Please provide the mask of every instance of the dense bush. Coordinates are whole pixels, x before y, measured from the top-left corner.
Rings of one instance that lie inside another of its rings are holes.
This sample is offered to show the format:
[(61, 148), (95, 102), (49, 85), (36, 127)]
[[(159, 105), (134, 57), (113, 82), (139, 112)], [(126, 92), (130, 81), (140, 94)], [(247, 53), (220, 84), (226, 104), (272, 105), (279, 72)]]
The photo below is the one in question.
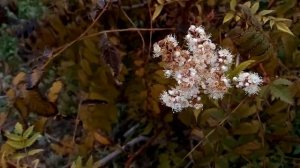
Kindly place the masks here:
[(296, 0), (265, 1), (211, 0), (206, 1), (198, 0), (183, 1), (179, 0), (86, 0), (42, 0), (6, 0), (0, 2), (0, 91), (1, 167), (152, 167), (217, 167), (221, 168), (260, 167), (295, 167), (299, 166), (300, 142), (300, 117), (299, 112), (300, 83), (299, 78), (300, 54), (300, 3)]

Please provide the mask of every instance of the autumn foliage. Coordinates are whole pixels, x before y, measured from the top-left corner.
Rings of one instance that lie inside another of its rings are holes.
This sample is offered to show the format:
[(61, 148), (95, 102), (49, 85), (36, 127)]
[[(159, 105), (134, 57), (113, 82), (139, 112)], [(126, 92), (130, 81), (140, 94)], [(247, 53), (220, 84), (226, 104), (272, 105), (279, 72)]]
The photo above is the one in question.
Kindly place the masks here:
[(300, 86), (299, 76), (300, 58), (300, 20), (299, 16), (300, 4), (295, 0), (278, 1), (252, 0), (248, 1), (240, 0), (188, 0), (85, 0), (5, 0), (0, 2), (0, 125), (1, 132), (0, 145), (0, 167), (70, 167), (75, 168), (88, 167), (209, 167), (224, 168), (257, 167), (295, 167), (299, 166), (300, 142), (300, 121), (299, 108)]

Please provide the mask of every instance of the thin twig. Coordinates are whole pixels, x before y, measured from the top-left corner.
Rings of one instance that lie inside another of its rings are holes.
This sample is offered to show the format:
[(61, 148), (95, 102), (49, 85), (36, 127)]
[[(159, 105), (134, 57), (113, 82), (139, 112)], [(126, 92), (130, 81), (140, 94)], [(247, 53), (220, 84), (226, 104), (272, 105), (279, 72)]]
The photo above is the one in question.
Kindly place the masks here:
[(132, 155), (129, 158), (126, 162), (125, 164), (125, 168), (130, 168), (132, 163), (135, 159), (137, 157), (153, 142), (158, 136), (160, 133), (162, 129), (161, 129), (146, 142), (148, 143), (146, 143), (140, 148)]
[(119, 29), (109, 30), (105, 30), (98, 32), (87, 35), (81, 38), (80, 40), (87, 38), (91, 38), (92, 37), (101, 35), (105, 33), (123, 32), (138, 31), (162, 31), (171, 30), (175, 30), (175, 28), (155, 28), (151, 29), (147, 28), (128, 28), (124, 29)]
[[(209, 132), (208, 133), (199, 143), (195, 145), (193, 149), (191, 149), (191, 150), (182, 160), (182, 161), (184, 160), (196, 150), (198, 146), (199, 147), (202, 144), (204, 140), (207, 140), (209, 136), (217, 130), (217, 127), (213, 129)], [(243, 104), (246, 99), (245, 97), (238, 105), (239, 106), (236, 106), (234, 110), (230, 113), (221, 121), (220, 122), (218, 125), (220, 126), (224, 124), (230, 116), (232, 114)]]
[[(138, 28), (137, 27), (135, 24), (123, 9), (120, 7), (121, 11), (128, 20), (132, 25), (134, 28)], [(142, 50), (144, 54), (145, 51), (145, 41), (142, 34), (141, 35), (141, 31), (137, 30), (137, 32), (139, 35), (141, 39), (142, 43)], [(121, 4), (121, 1), (120, 2)]]
[(105, 7), (103, 9), (97, 16), (94, 20), (84, 32), (74, 40), (57, 49), (53, 50), (58, 52), (56, 52), (56, 53), (52, 55), (50, 60), (49, 60), (43, 65), (42, 69), (45, 69), (50, 63), (50, 62), (58, 56), (64, 51), (72, 45), (84, 37), (89, 31), (96, 23), (104, 13), (107, 9), (110, 3), (107, 3)]
[(126, 148), (131, 147), (136, 144), (143, 141), (146, 141), (148, 138), (144, 136), (139, 136), (135, 138), (130, 141), (126, 144), (124, 145), (120, 148), (119, 148), (115, 151), (109, 154), (100, 160), (94, 163), (93, 167), (100, 167), (105, 165), (110, 161), (116, 157), (123, 152)]

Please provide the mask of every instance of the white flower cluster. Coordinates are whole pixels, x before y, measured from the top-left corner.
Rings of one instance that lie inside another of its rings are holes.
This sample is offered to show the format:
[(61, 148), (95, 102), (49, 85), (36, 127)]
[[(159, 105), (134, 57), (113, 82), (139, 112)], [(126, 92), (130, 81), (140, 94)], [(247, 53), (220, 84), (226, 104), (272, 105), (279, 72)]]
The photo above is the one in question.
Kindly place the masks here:
[(259, 74), (248, 72), (242, 72), (237, 76), (239, 77), (234, 77), (233, 80), (236, 84), (236, 88), (241, 88), (249, 94), (256, 94), (259, 90), (259, 85), (263, 84), (262, 83), (262, 79), (257, 75)]
[[(198, 109), (202, 109), (200, 94), (203, 93), (214, 99), (221, 99), (231, 86), (231, 80), (226, 75), (226, 73), (230, 68), (233, 61), (233, 56), (227, 49), (217, 48), (215, 44), (210, 41), (210, 36), (206, 34), (203, 27), (198, 27), (191, 25), (185, 38), (189, 50), (185, 50), (180, 47), (175, 37), (171, 35), (169, 35), (164, 39), (158, 42), (153, 45), (153, 57), (162, 57), (162, 63), (164, 67), (165, 76), (174, 78), (177, 82), (178, 85), (174, 88), (161, 94), (161, 100), (166, 106), (170, 107), (176, 112), (180, 111), (184, 108), (191, 107)], [(242, 88), (249, 94), (257, 93), (259, 86), (262, 82), (261, 78), (257, 74), (251, 73), (246, 73), (242, 72), (239, 76), (234, 78), (237, 88)]]

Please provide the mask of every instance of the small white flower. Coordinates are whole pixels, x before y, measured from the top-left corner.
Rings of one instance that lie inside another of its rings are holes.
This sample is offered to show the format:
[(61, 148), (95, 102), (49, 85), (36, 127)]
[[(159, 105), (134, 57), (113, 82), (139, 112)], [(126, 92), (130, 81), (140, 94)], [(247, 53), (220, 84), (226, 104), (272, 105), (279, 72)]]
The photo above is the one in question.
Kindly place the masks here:
[(175, 51), (174, 54), (175, 57), (179, 57), (180, 56), (180, 52), (179, 51)]
[(172, 75), (173, 71), (169, 70), (164, 70), (164, 73), (167, 78), (168, 78)]
[(172, 35), (168, 35), (166, 38), (166, 41), (172, 43), (174, 47), (178, 46), (178, 42), (176, 38), (174, 38), (176, 37)]
[(153, 46), (153, 54), (154, 52), (153, 57), (156, 58), (154, 57), (159, 57), (161, 54), (161, 47), (156, 43), (154, 43)]

